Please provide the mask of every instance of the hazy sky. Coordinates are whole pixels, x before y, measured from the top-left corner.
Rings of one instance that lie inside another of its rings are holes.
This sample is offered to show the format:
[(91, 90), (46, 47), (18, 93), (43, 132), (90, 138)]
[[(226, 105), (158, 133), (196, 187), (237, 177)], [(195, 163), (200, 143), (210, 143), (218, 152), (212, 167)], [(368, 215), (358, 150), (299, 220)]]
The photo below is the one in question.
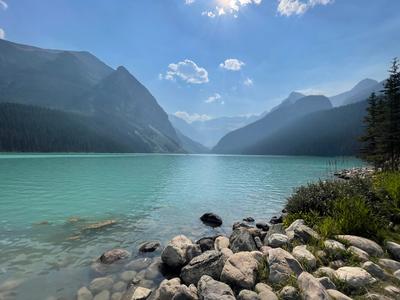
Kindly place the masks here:
[(192, 118), (259, 113), (272, 107), (293, 90), (331, 95), (344, 91), (366, 77), (382, 80), (385, 76), (389, 61), (395, 56), (400, 56), (400, 0), (394, 0), (117, 0), (0, 0), (0, 36), (8, 40), (42, 47), (90, 51), (112, 67), (123, 65), (151, 91), (167, 112), (187, 112)]

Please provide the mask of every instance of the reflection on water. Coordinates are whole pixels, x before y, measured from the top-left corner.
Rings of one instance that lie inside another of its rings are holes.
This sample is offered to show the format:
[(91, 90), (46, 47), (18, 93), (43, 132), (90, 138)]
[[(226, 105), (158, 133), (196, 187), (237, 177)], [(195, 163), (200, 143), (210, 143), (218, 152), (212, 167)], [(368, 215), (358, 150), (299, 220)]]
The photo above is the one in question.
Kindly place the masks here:
[[(219, 232), (228, 233), (233, 222), (249, 215), (264, 221), (280, 211), (286, 198), (296, 186), (328, 176), (333, 168), (342, 168), (360, 165), (359, 161), (349, 158), (344, 159), (265, 156), (247, 157), (243, 156), (181, 155), (0, 155), (0, 249), (0, 295), (6, 295), (11, 299), (44, 299), (51, 296), (73, 300), (77, 289), (95, 277), (106, 274), (111, 275), (116, 284), (120, 280), (121, 272), (126, 271), (125, 263), (105, 270), (99, 270), (92, 262), (104, 251), (117, 247), (131, 250), (133, 260), (137, 259), (137, 245), (146, 240), (159, 240), (165, 244), (172, 236), (182, 233), (194, 239)], [(197, 218), (206, 211), (212, 211), (222, 216), (225, 224), (219, 229), (206, 228)], [(156, 283), (161, 277), (140, 270), (135, 270), (149, 286)], [(116, 223), (97, 228), (87, 228), (91, 225), (113, 219)]]

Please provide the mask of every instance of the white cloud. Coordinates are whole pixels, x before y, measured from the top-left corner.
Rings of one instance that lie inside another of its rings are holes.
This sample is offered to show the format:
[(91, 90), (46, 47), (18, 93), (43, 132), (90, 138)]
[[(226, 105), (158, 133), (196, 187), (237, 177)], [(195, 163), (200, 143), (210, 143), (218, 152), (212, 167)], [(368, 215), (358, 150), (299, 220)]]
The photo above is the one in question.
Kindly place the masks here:
[(204, 114), (200, 114), (194, 113), (195, 114), (190, 114), (184, 111), (178, 111), (174, 113), (175, 116), (184, 120), (189, 123), (191, 123), (197, 121), (207, 121), (213, 119), (208, 115)]
[(0, 0), (0, 8), (4, 9), (5, 11), (8, 7), (8, 4), (3, 0)]
[(245, 64), (245, 63), (237, 59), (226, 59), (222, 64), (221, 62), (220, 67), (231, 71), (239, 71)]
[(250, 78), (246, 78), (243, 83), (244, 85), (249, 86), (253, 86), (254, 84), (253, 80)]
[(0, 39), (5, 39), (5, 32), (1, 27), (0, 30)]
[(288, 16), (295, 15), (301, 15), (303, 14), (311, 8), (312, 8), (317, 5), (326, 5), (330, 4), (334, 2), (334, 0), (278, 0), (279, 2), (278, 7), (277, 9), (280, 15)]
[(194, 3), (196, 1), (194, 0), (185, 0), (185, 4), (188, 5), (190, 5)]
[(209, 97), (205, 100), (205, 103), (212, 103), (219, 102), (220, 104), (224, 104), (226, 103), (222, 100), (222, 96), (218, 93), (215, 93), (215, 94)]
[(168, 69), (165, 75), (160, 74), (159, 77), (161, 79), (172, 80), (176, 80), (177, 77), (184, 81), (188, 83), (195, 84), (200, 84), (209, 82), (208, 74), (207, 70), (199, 66), (194, 62), (188, 59), (184, 59), (186, 60), (177, 63), (177, 64), (173, 63), (169, 64)]
[(262, 1), (263, 0), (218, 0), (218, 5), (212, 10), (207, 11), (203, 11), (202, 14), (211, 18), (215, 18), (217, 16), (228, 15), (232, 15), (236, 18), (238, 17), (238, 13), (242, 7), (249, 5), (255, 4), (256, 5), (260, 5)]

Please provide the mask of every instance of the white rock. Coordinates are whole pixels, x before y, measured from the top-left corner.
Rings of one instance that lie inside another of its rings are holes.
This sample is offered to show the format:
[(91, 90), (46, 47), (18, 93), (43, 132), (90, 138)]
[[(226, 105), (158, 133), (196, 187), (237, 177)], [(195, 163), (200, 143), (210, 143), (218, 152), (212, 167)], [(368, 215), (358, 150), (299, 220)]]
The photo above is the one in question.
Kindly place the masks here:
[(262, 257), (262, 253), (258, 253), (256, 252), (239, 252), (232, 255), (226, 262), (223, 268), (221, 275), (221, 281), (240, 289), (253, 289), (256, 282), (257, 277), (257, 273), (260, 261), (260, 257)]
[(340, 257), (343, 251), (344, 253), (346, 250), (345, 246), (341, 243), (337, 241), (333, 240), (326, 240), (325, 242), (324, 240), (325, 251), (329, 254), (335, 257)]
[(334, 289), (328, 289), (327, 291), (329, 296), (333, 299), (331, 300), (351, 300), (353, 299), (344, 294)]
[(380, 246), (375, 242), (371, 240), (361, 237), (349, 235), (340, 235), (336, 237), (339, 239), (347, 242), (351, 245), (361, 249), (368, 253), (370, 255), (379, 257), (383, 255), (383, 250), (381, 246)]
[(363, 262), (365, 262), (369, 260), (369, 254), (365, 251), (361, 249), (354, 246), (351, 246), (346, 250), (356, 256), (357, 258)]
[(223, 236), (220, 236), (216, 238), (214, 244), (215, 250), (220, 251), (225, 248), (229, 248), (230, 244), (229, 239), (227, 237)]
[(149, 289), (141, 287), (137, 287), (134, 292), (132, 297), (131, 300), (142, 300), (147, 299), (150, 295), (152, 291)]
[(400, 262), (394, 260), (388, 259), (379, 259), (378, 263), (383, 267), (390, 270), (390, 271), (394, 272), (398, 270), (400, 270)]
[(288, 252), (280, 248), (273, 248), (268, 253), (269, 277), (269, 281), (272, 283), (280, 283), (284, 281), (289, 279), (293, 274), (298, 276), (303, 270), (299, 262)]
[(301, 246), (297, 246), (293, 249), (292, 254), (298, 261), (304, 265), (305, 263), (305, 267), (308, 269), (314, 269), (316, 268), (316, 264), (317, 262), (315, 256), (308, 250), (307, 249), (306, 245), (299, 245)]
[(267, 245), (273, 248), (283, 247), (283, 246), (287, 245), (289, 240), (287, 235), (276, 233), (271, 235), (270, 235), (267, 240)]
[(168, 266), (175, 269), (181, 267), (191, 260), (190, 259), (188, 252), (189, 249), (194, 246), (192, 241), (184, 235), (180, 235), (173, 238), (168, 244), (162, 252), (161, 257), (163, 262)]
[(205, 275), (200, 278), (198, 285), (198, 294), (200, 300), (235, 300), (234, 294), (231, 288), (227, 284), (214, 280), (209, 276)]
[(376, 282), (376, 279), (369, 274), (368, 272), (361, 268), (357, 267), (342, 267), (335, 271), (335, 275), (334, 276), (339, 280), (344, 282), (349, 286), (355, 289), (357, 289), (368, 286), (369, 285)]
[(310, 274), (306, 272), (302, 272), (299, 277), (297, 281), (301, 292), (302, 298), (302, 299), (307, 300), (329, 300), (330, 298), (324, 286), (314, 277)]
[(178, 290), (181, 284), (181, 282), (180, 278), (175, 278), (168, 280), (166, 279), (162, 281), (157, 291), (158, 297), (159, 295), (159, 300), (171, 300), (175, 294)]

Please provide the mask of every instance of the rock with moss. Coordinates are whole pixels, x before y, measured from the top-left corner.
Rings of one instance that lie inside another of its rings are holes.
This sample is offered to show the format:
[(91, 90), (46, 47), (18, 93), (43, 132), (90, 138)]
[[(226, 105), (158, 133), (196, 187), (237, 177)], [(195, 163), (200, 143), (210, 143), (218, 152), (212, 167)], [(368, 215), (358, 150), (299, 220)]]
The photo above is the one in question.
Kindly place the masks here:
[(237, 299), (240, 300), (260, 300), (258, 294), (256, 292), (249, 290), (244, 289), (243, 291), (242, 289), (238, 295)]
[(324, 247), (326, 252), (332, 257), (337, 258), (341, 258), (344, 252), (346, 251), (346, 247), (341, 243), (335, 240), (328, 240), (324, 241)]
[(337, 289), (336, 285), (333, 282), (329, 277), (325, 276), (326, 277), (321, 277), (316, 279), (327, 289)]
[(387, 278), (387, 275), (383, 269), (378, 265), (370, 261), (363, 263), (362, 268), (364, 269), (374, 277), (379, 279), (383, 280)]
[(384, 268), (390, 270), (392, 272), (396, 272), (394, 271), (400, 270), (400, 262), (390, 259), (379, 259), (378, 263)]
[(394, 259), (399, 260), (400, 260), (400, 245), (394, 242), (390, 242), (390, 241), (386, 243), (386, 248), (387, 250)]
[(365, 251), (361, 249), (354, 246), (349, 246), (351, 247), (348, 247), (347, 251), (353, 255), (359, 260), (363, 262), (365, 262), (369, 260), (369, 254)]
[(298, 290), (295, 287), (287, 285), (288, 286), (284, 286), (278, 293), (279, 299), (286, 300), (298, 300), (300, 299), (300, 295)]
[(319, 234), (314, 230), (307, 226), (305, 224), (304, 220), (299, 219), (299, 220), (294, 221), (285, 231), (290, 240), (296, 239), (301, 241), (305, 243), (307, 243), (313, 240), (319, 240), (320, 238)]

